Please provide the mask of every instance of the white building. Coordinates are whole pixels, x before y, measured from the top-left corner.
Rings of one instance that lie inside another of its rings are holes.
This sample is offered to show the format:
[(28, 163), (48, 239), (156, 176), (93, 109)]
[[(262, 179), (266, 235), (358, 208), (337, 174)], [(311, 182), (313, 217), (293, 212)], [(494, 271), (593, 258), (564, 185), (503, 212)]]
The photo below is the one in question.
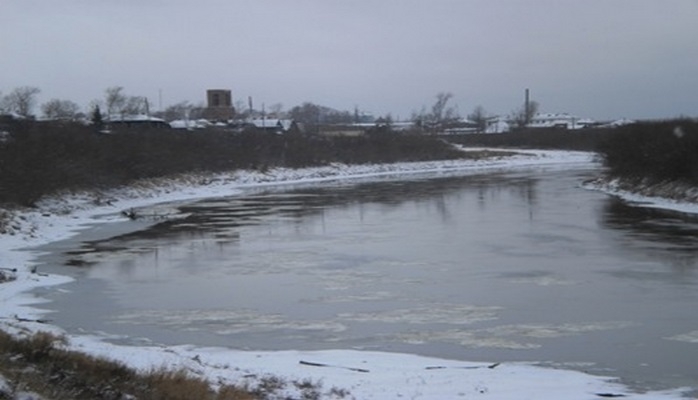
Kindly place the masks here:
[(191, 120), (186, 119), (184, 120), (176, 120), (170, 121), (170, 126), (174, 129), (184, 129), (189, 130), (200, 129), (204, 129), (210, 127), (212, 123), (205, 119)]
[(485, 133), (505, 133), (511, 131), (511, 124), (504, 118), (500, 116), (496, 116), (494, 117), (488, 118)]
[(137, 114), (133, 115), (113, 115), (104, 119), (104, 122), (112, 127), (130, 127), (128, 128), (137, 127), (160, 128), (169, 128), (171, 127), (169, 123), (162, 119), (143, 114)]
[(533, 116), (528, 126), (530, 128), (562, 128), (571, 130), (585, 128), (593, 125), (596, 122), (587, 118), (583, 118), (565, 113), (538, 113)]

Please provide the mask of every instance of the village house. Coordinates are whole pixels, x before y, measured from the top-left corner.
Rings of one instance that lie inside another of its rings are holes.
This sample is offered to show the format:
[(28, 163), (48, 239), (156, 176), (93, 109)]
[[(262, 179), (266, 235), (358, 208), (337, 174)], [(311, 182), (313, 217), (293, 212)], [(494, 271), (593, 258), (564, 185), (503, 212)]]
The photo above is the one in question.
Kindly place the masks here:
[(299, 128), (294, 120), (288, 119), (281, 119), (263, 118), (258, 119), (252, 119), (246, 122), (251, 126), (258, 130), (265, 132), (279, 134), (294, 133), (298, 132)]
[(566, 113), (538, 113), (533, 116), (527, 127), (532, 128), (558, 128), (571, 130), (592, 127), (596, 122), (587, 118), (581, 118), (577, 116)]
[(104, 122), (108, 125), (110, 129), (129, 128), (160, 128), (169, 129), (170, 125), (165, 120), (158, 118), (142, 114), (136, 115), (122, 115), (107, 117)]

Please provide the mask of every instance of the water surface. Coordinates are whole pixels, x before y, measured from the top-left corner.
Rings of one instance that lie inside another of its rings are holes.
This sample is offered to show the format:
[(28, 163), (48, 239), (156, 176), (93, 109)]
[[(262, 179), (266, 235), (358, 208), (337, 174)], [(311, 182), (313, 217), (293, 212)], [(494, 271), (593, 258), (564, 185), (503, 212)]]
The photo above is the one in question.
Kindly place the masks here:
[(107, 332), (127, 343), (187, 343), (247, 349), (324, 349), (345, 348), (403, 352), (474, 361), (537, 361), (621, 378), (640, 389), (698, 385), (698, 219), (690, 216), (632, 206), (604, 194), (582, 189), (579, 184), (599, 171), (587, 169), (564, 170), (536, 169), (480, 175), (435, 175), (364, 182), (353, 181), (250, 190), (243, 195), (175, 205), (188, 217), (129, 233), (128, 224), (95, 227), (81, 235), (82, 245), (72, 242), (46, 258), (56, 272), (77, 276), (75, 283), (45, 290), (56, 323), (72, 332)]

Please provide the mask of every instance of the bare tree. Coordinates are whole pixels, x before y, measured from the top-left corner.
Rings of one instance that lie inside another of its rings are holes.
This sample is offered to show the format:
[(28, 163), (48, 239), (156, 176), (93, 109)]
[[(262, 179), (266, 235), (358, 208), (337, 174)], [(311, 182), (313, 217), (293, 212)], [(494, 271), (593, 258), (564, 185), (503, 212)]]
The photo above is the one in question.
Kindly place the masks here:
[(283, 104), (281, 103), (274, 103), (268, 107), (269, 109), (268, 117), (280, 119), (283, 115)]
[(127, 101), (126, 97), (123, 93), (123, 87), (119, 86), (113, 86), (115, 87), (110, 87), (105, 90), (105, 102), (106, 110), (108, 118), (112, 118), (112, 115), (121, 113)]
[(447, 119), (453, 118), (455, 111), (453, 107), (446, 108), (449, 101), (454, 95), (451, 93), (441, 92), (436, 95), (437, 100), (432, 107), (432, 116), (435, 121), (441, 122)]
[(233, 116), (234, 121), (235, 120), (243, 120), (247, 119), (250, 114), (250, 111), (246, 102), (240, 99), (239, 99), (234, 102), (234, 108), (235, 112)]
[(53, 120), (75, 120), (79, 111), (79, 106), (75, 103), (69, 100), (52, 99), (41, 105), (42, 112), (45, 118)]
[(36, 97), (40, 92), (40, 88), (26, 86), (15, 88), (15, 89), (3, 98), (2, 102), (3, 104), (2, 108), (4, 108), (6, 112), (14, 112), (23, 117), (30, 117), (36, 102)]
[(412, 120), (416, 123), (432, 133), (436, 133), (444, 129), (448, 123), (458, 119), (458, 114), (455, 108), (456, 107), (448, 106), (449, 101), (453, 98), (453, 93), (441, 92), (436, 95), (436, 102), (432, 105), (430, 114), (426, 112), (426, 108), (423, 107), (419, 114), (413, 113), (412, 116)]
[(124, 104), (120, 112), (123, 115), (130, 115), (149, 114), (149, 107), (148, 103), (147, 98), (140, 96), (127, 96), (125, 100)]
[(316, 132), (321, 121), (322, 115), (321, 107), (310, 102), (306, 102), (299, 106), (296, 106), (289, 110), (289, 114), (293, 120), (303, 125), (307, 132)]
[(513, 111), (510, 118), (514, 123), (517, 128), (525, 128), (529, 124), (533, 117), (538, 111), (540, 105), (535, 101), (530, 101), (527, 108), (524, 104), (520, 109)]
[(347, 124), (352, 123), (354, 117), (352, 113), (348, 111), (341, 111), (325, 106), (318, 105), (310, 102), (304, 102), (302, 105), (291, 108), (287, 113), (288, 117), (303, 125), (304, 132), (313, 133), (318, 133), (320, 125)]
[(191, 111), (194, 106), (190, 102), (186, 101), (182, 101), (166, 108), (162, 114), (163, 118), (168, 121), (179, 120), (186, 120), (190, 118)]
[(128, 115), (149, 114), (149, 104), (147, 98), (142, 96), (127, 96), (123, 91), (123, 87), (119, 86), (113, 86), (115, 87), (110, 87), (105, 90), (105, 104), (108, 118), (112, 118), (116, 115), (120, 115), (121, 117)]
[(419, 112), (415, 110), (412, 111), (410, 119), (416, 127), (422, 128), (424, 125), (426, 113), (426, 107), (423, 106), (421, 110)]
[(196, 104), (193, 104), (189, 111), (189, 119), (194, 120), (200, 119), (204, 119), (205, 117), (206, 105), (202, 102), (200, 102)]
[(482, 133), (486, 131), (487, 125), (488, 115), (484, 108), (480, 104), (474, 108), (472, 113), (466, 117), (475, 124), (477, 134), (478, 133)]

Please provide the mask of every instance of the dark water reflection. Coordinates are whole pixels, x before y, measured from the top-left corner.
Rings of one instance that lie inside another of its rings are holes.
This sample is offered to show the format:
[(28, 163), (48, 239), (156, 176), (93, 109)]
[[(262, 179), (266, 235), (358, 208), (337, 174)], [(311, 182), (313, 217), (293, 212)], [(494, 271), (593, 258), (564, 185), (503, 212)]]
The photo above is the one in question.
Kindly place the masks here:
[(661, 262), (661, 267), (645, 273), (635, 273), (629, 272), (620, 275), (642, 279), (652, 278), (668, 280), (678, 284), (694, 285), (698, 276), (698, 217), (686, 214), (631, 205), (618, 199), (609, 200), (604, 210), (602, 221), (605, 227), (623, 233), (616, 239), (619, 249), (626, 250), (629, 256), (649, 259)]
[(60, 253), (56, 250), (45, 260), (59, 272), (76, 276), (77, 282), (41, 294), (54, 299), (55, 321), (70, 330), (118, 334), (126, 343), (137, 343), (140, 337), (159, 342), (225, 346), (254, 349), (309, 349), (348, 348), (408, 352), (455, 359), (493, 361), (538, 361), (617, 376), (639, 387), (698, 386), (698, 338), (696, 258), (698, 251), (698, 219), (683, 215), (632, 207), (610, 197), (579, 188), (596, 170), (534, 170), (473, 176), (439, 176), (259, 189), (237, 196), (176, 205), (186, 218), (162, 222), (146, 230), (127, 232), (112, 225), (95, 228)]

